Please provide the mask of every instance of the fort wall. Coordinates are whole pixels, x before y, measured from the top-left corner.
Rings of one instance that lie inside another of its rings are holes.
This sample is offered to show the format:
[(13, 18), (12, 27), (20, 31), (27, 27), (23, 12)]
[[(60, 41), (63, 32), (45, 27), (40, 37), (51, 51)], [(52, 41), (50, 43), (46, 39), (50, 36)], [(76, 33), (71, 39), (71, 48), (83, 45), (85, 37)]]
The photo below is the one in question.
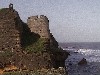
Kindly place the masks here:
[[(13, 8), (13, 7), (9, 8), (5, 8), (0, 11), (0, 50), (5, 51), (5, 50), (16, 51), (21, 50), (21, 39), (22, 27), (20, 18), (18, 14)], [(6, 12), (3, 12), (4, 11)]]

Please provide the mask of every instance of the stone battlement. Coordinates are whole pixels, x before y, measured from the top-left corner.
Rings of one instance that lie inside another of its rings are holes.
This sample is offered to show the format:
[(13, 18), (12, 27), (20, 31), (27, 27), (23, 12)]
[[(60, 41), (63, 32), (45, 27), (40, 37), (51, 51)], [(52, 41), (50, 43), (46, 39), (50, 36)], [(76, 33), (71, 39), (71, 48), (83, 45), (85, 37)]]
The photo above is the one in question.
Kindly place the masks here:
[(41, 19), (48, 20), (49, 21), (47, 17), (43, 15), (38, 16), (37, 14), (36, 16), (32, 16), (27, 18), (30, 19)]

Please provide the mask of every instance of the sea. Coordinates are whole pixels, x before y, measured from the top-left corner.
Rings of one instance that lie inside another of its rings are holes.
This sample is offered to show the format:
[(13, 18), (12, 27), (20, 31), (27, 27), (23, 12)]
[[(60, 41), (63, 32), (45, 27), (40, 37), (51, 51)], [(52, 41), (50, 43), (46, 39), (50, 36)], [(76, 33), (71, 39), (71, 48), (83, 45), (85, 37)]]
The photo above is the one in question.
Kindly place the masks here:
[[(59, 46), (64, 50), (70, 53), (70, 54), (66, 60), (65, 59), (65, 63), (68, 73), (68, 75), (100, 75), (100, 42), (72, 42), (70, 43), (59, 43)], [(78, 62), (82, 60), (84, 58), (85, 58), (87, 62), (87, 64), (82, 65), (78, 65)]]

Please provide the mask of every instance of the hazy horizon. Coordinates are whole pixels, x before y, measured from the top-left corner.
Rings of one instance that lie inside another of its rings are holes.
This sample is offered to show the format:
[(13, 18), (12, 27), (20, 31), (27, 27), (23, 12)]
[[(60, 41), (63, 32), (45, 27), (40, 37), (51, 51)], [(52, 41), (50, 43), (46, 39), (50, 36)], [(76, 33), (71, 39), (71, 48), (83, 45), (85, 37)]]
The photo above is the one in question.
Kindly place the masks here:
[(4, 8), (8, 7), (10, 3), (13, 3), (14, 5), (14, 10), (15, 8), (18, 12), (21, 18), (24, 22), (27, 22), (27, 18), (30, 16), (40, 15), (44, 15), (47, 16), (50, 22), (49, 26), (51, 31), (58, 42), (100, 42), (100, 4), (100, 0), (69, 0), (0, 0), (0, 8)]

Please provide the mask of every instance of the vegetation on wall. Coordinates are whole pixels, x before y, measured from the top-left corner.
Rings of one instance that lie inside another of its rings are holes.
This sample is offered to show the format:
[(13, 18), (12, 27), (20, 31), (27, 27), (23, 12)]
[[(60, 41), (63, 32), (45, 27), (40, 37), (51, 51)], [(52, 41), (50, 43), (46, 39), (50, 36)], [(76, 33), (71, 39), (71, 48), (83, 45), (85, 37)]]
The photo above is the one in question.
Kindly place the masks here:
[(45, 45), (44, 47), (45, 40), (40, 38), (41, 39), (39, 39), (35, 42), (32, 44), (25, 47), (25, 51), (30, 53), (31, 52), (35, 52), (44, 51), (45, 49)]
[(24, 23), (23, 30), (22, 43), (22, 45), (25, 51), (29, 53), (40, 51), (41, 51), (45, 50), (45, 45), (44, 47), (45, 39), (40, 38), (40, 36), (39, 35), (32, 32), (29, 31), (31, 30), (29, 30), (27, 25), (25, 24)]

